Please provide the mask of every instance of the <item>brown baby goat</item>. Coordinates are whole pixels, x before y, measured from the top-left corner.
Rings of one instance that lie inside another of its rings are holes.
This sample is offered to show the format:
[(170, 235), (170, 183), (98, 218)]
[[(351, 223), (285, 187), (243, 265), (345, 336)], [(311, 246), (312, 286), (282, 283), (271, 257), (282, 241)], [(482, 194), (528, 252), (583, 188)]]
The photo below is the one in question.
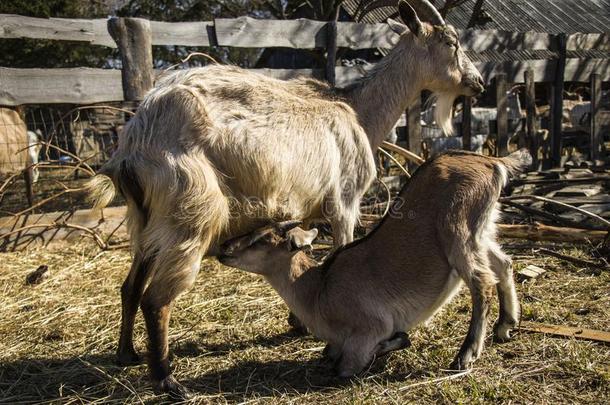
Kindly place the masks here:
[(296, 227), (299, 222), (291, 221), (265, 227), (248, 235), (233, 239), (224, 244), (219, 260), (226, 265), (263, 275), (297, 316), (315, 335), (328, 343), (325, 353), (335, 362), (338, 374), (345, 377), (361, 372), (374, 357), (405, 346), (409, 343), (404, 332), (429, 319), (454, 296), (463, 281), (469, 288), (472, 300), (472, 315), (468, 333), (451, 367), (457, 369), (467, 369), (483, 350), (487, 315), (494, 285), (498, 290), (500, 313), (494, 328), (495, 338), (501, 341), (511, 338), (509, 332), (518, 322), (520, 309), (512, 276), (511, 261), (496, 242), (497, 199), (509, 176), (531, 164), (531, 156), (524, 149), (504, 158), (493, 158), (457, 151), (443, 154), (422, 165), (405, 188), (401, 192), (391, 215), (386, 216), (378, 227), (364, 238), (348, 245), (336, 252), (321, 265), (300, 250), (310, 245), (318, 234), (316, 229), (306, 231)]

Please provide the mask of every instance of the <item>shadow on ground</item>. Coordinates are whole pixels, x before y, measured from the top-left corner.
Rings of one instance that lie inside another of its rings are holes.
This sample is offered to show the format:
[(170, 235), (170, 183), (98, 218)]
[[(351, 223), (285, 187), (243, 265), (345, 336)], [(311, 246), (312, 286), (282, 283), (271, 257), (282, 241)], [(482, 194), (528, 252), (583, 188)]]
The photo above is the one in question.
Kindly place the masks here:
[[(114, 353), (59, 359), (25, 358), (0, 364), (0, 403), (36, 403), (48, 401), (61, 402), (70, 398), (88, 402), (98, 400), (117, 403), (139, 401), (141, 396), (150, 395), (150, 385), (144, 364), (130, 369), (120, 367), (115, 364)], [(318, 391), (329, 391), (350, 384), (350, 380), (340, 379), (335, 376), (331, 364), (320, 356), (308, 361), (289, 360), (265, 361), (248, 360), (238, 362), (225, 369), (219, 369), (189, 378), (182, 378), (181, 382), (196, 396), (221, 396), (227, 399), (237, 399), (249, 396), (265, 396), (281, 394), (299, 394)], [(278, 346), (300, 338), (293, 333), (288, 332), (277, 335), (217, 345), (199, 344), (193, 341), (173, 346), (173, 352), (176, 357), (221, 356), (230, 351), (242, 350), (255, 345), (269, 347)], [(385, 358), (375, 361), (369, 372), (375, 373), (384, 370)], [(404, 380), (408, 375), (383, 375), (386, 381)], [(152, 402), (162, 401), (164, 397), (151, 397)]]

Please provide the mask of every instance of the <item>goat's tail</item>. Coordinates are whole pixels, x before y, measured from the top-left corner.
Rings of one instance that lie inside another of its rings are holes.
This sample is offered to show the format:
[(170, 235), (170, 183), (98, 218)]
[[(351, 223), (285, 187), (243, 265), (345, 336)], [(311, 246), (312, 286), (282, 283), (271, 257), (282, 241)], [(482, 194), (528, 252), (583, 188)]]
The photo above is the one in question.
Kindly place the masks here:
[(528, 150), (523, 148), (505, 157), (500, 159), (501, 164), (507, 169), (509, 176), (514, 176), (524, 171), (528, 167), (532, 164), (532, 158)]
[(112, 161), (109, 161), (107, 165), (103, 166), (101, 170), (93, 177), (89, 180), (85, 186), (88, 196), (88, 201), (92, 203), (93, 208), (103, 208), (109, 205), (114, 199), (116, 195), (116, 187), (114, 182), (117, 180), (114, 167), (111, 165)]

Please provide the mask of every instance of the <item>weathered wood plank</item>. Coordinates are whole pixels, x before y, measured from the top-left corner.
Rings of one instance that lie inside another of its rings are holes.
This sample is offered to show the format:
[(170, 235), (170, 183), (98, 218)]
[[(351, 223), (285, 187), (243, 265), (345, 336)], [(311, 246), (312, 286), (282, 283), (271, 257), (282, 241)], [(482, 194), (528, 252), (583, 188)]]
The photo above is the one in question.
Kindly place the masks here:
[(63, 103), (85, 104), (108, 101), (123, 101), (123, 94), (120, 70), (104, 69), (77, 68), (39, 69), (22, 69), (0, 68), (0, 105), (13, 106), (24, 104)]
[(95, 45), (100, 45), (115, 48), (116, 45), (106, 30), (106, 19), (93, 19), (89, 20), (85, 19), (46, 18), (37, 18), (6, 14), (0, 14), (0, 38), (31, 38), (40, 39), (63, 40), (86, 42)]
[(607, 343), (610, 343), (610, 332), (606, 331), (559, 325), (554, 325), (531, 322), (522, 322), (518, 329), (530, 332), (532, 332), (548, 334), (558, 336), (581, 339), (590, 340)]
[[(48, 228), (43, 225), (62, 224), (66, 223), (88, 228), (96, 232), (104, 239), (113, 233), (113, 240), (124, 240), (128, 238), (128, 233), (124, 221), (126, 210), (125, 206), (111, 207), (101, 210), (85, 209), (72, 212), (55, 212), (14, 217), (0, 217), (0, 235), (9, 235), (0, 239), (0, 251), (9, 250), (18, 250), (39, 245), (47, 246), (55, 243), (79, 240), (90, 236), (81, 231), (70, 228)], [(20, 232), (14, 232), (23, 227), (27, 228)]]
[(610, 35), (601, 33), (590, 33), (586, 34), (582, 33), (576, 33), (568, 36), (566, 46), (567, 50), (577, 50), (592, 49), (610, 51)]
[(152, 45), (172, 45), (195, 46), (212, 46), (208, 33), (209, 27), (213, 27), (213, 21), (195, 22), (182, 22), (174, 23), (168, 22), (150, 21), (152, 36)]
[(293, 79), (299, 77), (312, 77), (321, 79), (324, 78), (324, 69), (279, 69), (259, 68), (257, 69), (249, 69), (249, 71), (259, 73), (271, 77), (282, 80), (288, 80)]
[(524, 49), (533, 50), (556, 49), (556, 42), (551, 34), (532, 32), (511, 32), (495, 30), (480, 30), (471, 29), (467, 30), (458, 30), (460, 44), (464, 49), (480, 52), (492, 50), (501, 52), (507, 50), (519, 50)]
[(355, 49), (360, 49), (383, 48), (390, 49), (394, 47), (398, 41), (399, 36), (391, 30), (386, 23), (369, 24), (350, 22), (337, 22), (337, 46)]
[(498, 224), (498, 233), (501, 238), (527, 239), (531, 241), (541, 241), (564, 242), (574, 243), (601, 242), (607, 235), (607, 231), (589, 230), (564, 227), (558, 227), (541, 224), (525, 225), (518, 225)]
[(610, 81), (610, 59), (574, 59), (568, 58), (566, 61), (564, 79), (566, 81), (589, 82), (591, 74), (596, 73), (600, 74), (601, 81)]
[(283, 47), (309, 49), (326, 47), (326, 22), (303, 19), (289, 20), (261, 20), (248, 17), (240, 17), (235, 19), (218, 19), (214, 21), (217, 41), (219, 46), (250, 47)]

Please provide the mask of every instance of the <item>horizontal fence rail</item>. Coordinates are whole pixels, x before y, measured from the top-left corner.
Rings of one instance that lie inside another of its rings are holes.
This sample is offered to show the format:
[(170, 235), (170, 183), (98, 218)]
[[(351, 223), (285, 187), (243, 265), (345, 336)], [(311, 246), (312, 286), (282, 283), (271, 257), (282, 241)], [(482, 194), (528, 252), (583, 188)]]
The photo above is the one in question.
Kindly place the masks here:
[[(537, 82), (552, 82), (556, 80), (559, 66), (564, 71), (563, 81), (588, 82), (592, 73), (598, 73), (601, 81), (610, 81), (610, 34), (574, 34), (565, 36), (565, 48), (560, 47), (559, 36), (543, 33), (528, 32), (520, 33), (491, 30), (459, 30), (461, 45), (472, 55), (487, 84), (498, 74), (505, 74), (508, 82), (523, 82), (524, 71), (531, 69)], [(304, 19), (292, 20), (265, 20), (242, 17), (200, 22), (166, 22), (150, 21), (151, 45), (218, 46), (241, 47), (285, 47), (303, 49), (326, 48), (328, 41), (328, 22)], [(85, 104), (103, 101), (123, 101), (120, 70), (79, 68), (73, 69), (22, 69), (0, 68), (0, 105), (12, 106), (36, 103), (64, 103)], [(0, 38), (31, 38), (88, 42), (93, 45), (117, 47), (107, 30), (108, 19), (91, 19), (37, 18), (0, 14)], [(385, 24), (369, 24), (350, 22), (337, 22), (336, 46), (354, 49), (381, 48), (392, 48), (399, 37)], [(324, 78), (326, 73), (321, 69), (254, 69), (260, 73), (279, 79), (288, 79), (300, 76)], [(345, 87), (365, 74), (373, 65), (351, 67), (335, 66), (335, 82), (338, 87)], [(494, 60), (493, 55), (506, 51), (540, 51), (533, 59), (508, 61)], [(565, 67), (560, 56), (563, 48), (565, 57)]]
[[(110, 69), (80, 68), (26, 69), (0, 68), (0, 105), (9, 106), (16, 106), (24, 104), (47, 104), (56, 103), (87, 104), (108, 101), (124, 101), (120, 70)], [(508, 83), (522, 83), (525, 70), (533, 70), (536, 82), (550, 82), (556, 76), (557, 60), (536, 60), (534, 61), (508, 62), (497, 63), (489, 62), (474, 62), (487, 84), (500, 73), (506, 74)], [(610, 81), (610, 60), (598, 59), (566, 59), (564, 81), (588, 82), (591, 74), (600, 72), (601, 81)], [(286, 81), (301, 76), (324, 79), (324, 69), (279, 69), (261, 68), (248, 70)], [(365, 75), (375, 65), (361, 65), (352, 67), (340, 66), (335, 67), (336, 86), (342, 89)], [(157, 76), (163, 72), (157, 71)]]
[[(218, 19), (214, 21), (194, 22), (167, 22), (151, 21), (152, 45), (221, 46), (252, 47), (286, 47), (306, 49), (321, 48), (325, 47), (327, 42), (327, 22), (306, 19), (288, 20), (255, 19), (248, 17), (229, 19)], [(0, 38), (27, 38), (78, 41), (115, 48), (116, 44), (107, 32), (107, 19), (96, 19), (36, 18), (5, 14), (0, 14)], [(493, 50), (498, 51), (523, 49), (534, 50), (544, 49), (557, 50), (556, 35), (533, 32), (510, 32), (495, 30), (458, 30), (462, 47), (477, 52)], [(337, 46), (354, 49), (385, 48), (393, 48), (398, 36), (389, 29), (388, 25), (383, 23), (371, 24), (348, 22), (337, 22)], [(589, 34), (576, 33), (567, 36), (566, 50), (594, 49), (604, 51), (610, 51), (610, 35), (597, 33)], [(214, 33), (218, 41), (213, 40)]]

